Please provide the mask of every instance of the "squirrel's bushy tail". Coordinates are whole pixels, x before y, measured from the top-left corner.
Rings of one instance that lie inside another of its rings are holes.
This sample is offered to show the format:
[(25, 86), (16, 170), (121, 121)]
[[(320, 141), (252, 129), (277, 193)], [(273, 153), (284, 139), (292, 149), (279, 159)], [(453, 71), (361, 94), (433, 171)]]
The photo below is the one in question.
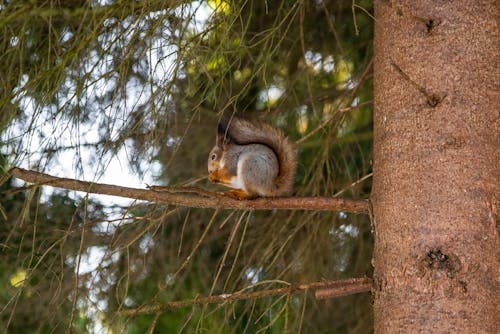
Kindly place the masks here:
[(273, 150), (278, 158), (279, 168), (279, 172), (275, 182), (274, 196), (288, 195), (292, 192), (298, 160), (296, 146), (280, 131), (265, 123), (256, 121), (252, 121), (237, 117), (233, 117), (219, 124), (219, 134), (223, 136), (229, 140), (241, 145), (252, 144), (262, 144), (267, 146)]

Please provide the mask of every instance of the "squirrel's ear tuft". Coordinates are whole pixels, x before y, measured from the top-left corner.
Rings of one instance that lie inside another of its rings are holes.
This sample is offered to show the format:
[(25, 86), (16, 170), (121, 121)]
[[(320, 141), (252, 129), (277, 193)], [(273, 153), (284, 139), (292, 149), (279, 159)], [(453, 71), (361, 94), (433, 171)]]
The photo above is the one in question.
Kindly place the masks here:
[(230, 143), (231, 141), (231, 136), (230, 136), (228, 127), (229, 125), (229, 119), (225, 117), (223, 117), (219, 122), (217, 128), (216, 145), (220, 147), (221, 147)]
[(228, 122), (224, 120), (221, 119), (218, 123), (217, 128), (217, 135), (223, 135), (227, 132)]

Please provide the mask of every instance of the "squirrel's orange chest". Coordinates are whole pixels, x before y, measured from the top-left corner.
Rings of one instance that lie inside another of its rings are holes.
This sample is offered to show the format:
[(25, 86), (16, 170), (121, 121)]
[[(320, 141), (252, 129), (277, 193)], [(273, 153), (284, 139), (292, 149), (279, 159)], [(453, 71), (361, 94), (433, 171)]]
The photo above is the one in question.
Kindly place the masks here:
[(220, 168), (210, 172), (209, 175), (210, 180), (226, 185), (230, 185), (236, 177), (235, 175), (228, 175), (226, 170), (222, 168)]
[(218, 166), (220, 167), (210, 173), (209, 178), (212, 180), (231, 188), (245, 190), (245, 186), (243, 181), (241, 177), (241, 173), (237, 173), (236, 175), (231, 175), (227, 173), (227, 169), (222, 166)]

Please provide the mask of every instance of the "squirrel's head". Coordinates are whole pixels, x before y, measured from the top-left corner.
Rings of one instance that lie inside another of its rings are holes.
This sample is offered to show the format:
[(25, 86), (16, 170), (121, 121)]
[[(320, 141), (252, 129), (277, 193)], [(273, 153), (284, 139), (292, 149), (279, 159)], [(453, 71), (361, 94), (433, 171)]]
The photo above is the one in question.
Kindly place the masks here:
[(221, 165), (221, 160), (223, 152), (222, 148), (220, 146), (216, 145), (211, 151), (208, 158), (208, 178), (210, 181), (215, 183), (220, 182), (219, 173), (218, 173), (222, 166)]

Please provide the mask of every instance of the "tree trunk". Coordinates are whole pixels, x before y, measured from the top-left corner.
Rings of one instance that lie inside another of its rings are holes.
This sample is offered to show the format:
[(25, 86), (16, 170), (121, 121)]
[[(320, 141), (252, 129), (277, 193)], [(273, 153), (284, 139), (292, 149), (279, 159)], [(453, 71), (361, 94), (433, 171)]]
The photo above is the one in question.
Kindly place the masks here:
[(375, 333), (498, 333), (499, 279), (500, 275), (498, 210), (500, 152), (498, 47), (500, 43), (498, 29), (499, 15), (498, 2), (493, 0), (430, 1), (380, 1), (375, 3), (375, 56), (374, 173), (372, 199), (375, 235), (374, 264), (374, 309)]

